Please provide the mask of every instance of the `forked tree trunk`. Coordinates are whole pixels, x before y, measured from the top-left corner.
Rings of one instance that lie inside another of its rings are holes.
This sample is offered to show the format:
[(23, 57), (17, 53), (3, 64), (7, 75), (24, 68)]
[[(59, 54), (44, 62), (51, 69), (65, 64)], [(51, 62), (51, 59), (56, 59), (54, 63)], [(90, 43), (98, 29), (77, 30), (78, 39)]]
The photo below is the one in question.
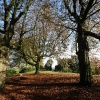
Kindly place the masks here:
[(78, 54), (77, 52), (79, 62), (80, 76), (80, 85), (89, 86), (91, 86), (93, 82), (92, 73), (90, 64), (89, 55), (89, 48), (87, 38), (88, 37), (84, 35), (84, 30), (83, 32), (79, 26), (77, 31), (78, 33), (78, 41), (77, 39), (78, 45)]
[(6, 51), (8, 51), (6, 47), (1, 47), (0, 50), (0, 88), (4, 88), (5, 84), (6, 75), (6, 71), (8, 63), (8, 52)]

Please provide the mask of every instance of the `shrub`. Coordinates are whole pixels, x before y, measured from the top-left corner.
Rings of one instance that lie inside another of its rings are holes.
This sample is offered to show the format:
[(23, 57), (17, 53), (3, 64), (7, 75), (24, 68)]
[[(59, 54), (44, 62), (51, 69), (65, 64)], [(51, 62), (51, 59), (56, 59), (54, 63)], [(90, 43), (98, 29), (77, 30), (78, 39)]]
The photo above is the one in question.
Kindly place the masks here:
[(64, 65), (66, 66), (61, 66), (60, 64), (55, 66), (55, 71), (68, 72), (72, 72), (71, 69), (70, 69), (68, 64)]
[(19, 72), (19, 68), (11, 68), (7, 70), (6, 74), (7, 76), (11, 76), (15, 74), (18, 74)]
[(50, 66), (45, 65), (45, 68), (46, 70), (50, 70), (51, 72), (52, 68), (50, 64)]
[(91, 62), (90, 64), (93, 76), (95, 73), (95, 68), (93, 64)]
[(91, 65), (92, 73), (95, 75), (99, 75), (100, 73), (100, 69), (99, 65), (94, 65), (92, 62)]
[(48, 70), (52, 70), (52, 63), (53, 63), (52, 59), (49, 59), (45, 65), (45, 69)]
[(19, 73), (23, 73), (35, 70), (31, 67), (24, 67), (22, 68), (21, 68)]
[(61, 65), (60, 64), (55, 66), (55, 71), (61, 71), (62, 69)]
[(73, 62), (69, 64), (70, 68), (73, 73), (79, 73), (79, 67), (77, 63), (76, 63)]
[(100, 74), (100, 67), (95, 67), (95, 74), (98, 75)]
[(69, 67), (68, 65), (67, 67), (63, 67), (62, 72), (72, 72), (72, 71)]

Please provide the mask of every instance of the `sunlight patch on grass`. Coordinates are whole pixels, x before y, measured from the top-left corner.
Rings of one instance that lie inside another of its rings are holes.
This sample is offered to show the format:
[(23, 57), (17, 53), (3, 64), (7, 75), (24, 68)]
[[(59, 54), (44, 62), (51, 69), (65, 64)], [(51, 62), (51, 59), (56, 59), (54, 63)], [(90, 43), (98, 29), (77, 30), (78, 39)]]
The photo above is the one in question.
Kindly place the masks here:
[(77, 73), (67, 73), (61, 72), (49, 71), (40, 71), (41, 74), (79, 74)]

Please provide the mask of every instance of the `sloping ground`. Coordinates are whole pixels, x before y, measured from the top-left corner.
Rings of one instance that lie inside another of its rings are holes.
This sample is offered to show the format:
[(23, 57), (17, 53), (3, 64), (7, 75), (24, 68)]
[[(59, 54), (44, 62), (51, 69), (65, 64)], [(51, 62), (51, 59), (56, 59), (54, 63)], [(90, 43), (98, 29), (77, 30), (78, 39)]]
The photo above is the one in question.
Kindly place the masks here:
[(15, 76), (14, 76), (7, 78), (6, 85), (5, 89), (1, 91), (0, 92), (0, 100), (100, 100), (100, 76), (96, 76), (94, 77), (94, 81), (95, 83), (93, 87), (84, 87), (78, 86), (79, 76), (75, 74), (42, 74), (36, 75), (30, 74), (32, 75)]

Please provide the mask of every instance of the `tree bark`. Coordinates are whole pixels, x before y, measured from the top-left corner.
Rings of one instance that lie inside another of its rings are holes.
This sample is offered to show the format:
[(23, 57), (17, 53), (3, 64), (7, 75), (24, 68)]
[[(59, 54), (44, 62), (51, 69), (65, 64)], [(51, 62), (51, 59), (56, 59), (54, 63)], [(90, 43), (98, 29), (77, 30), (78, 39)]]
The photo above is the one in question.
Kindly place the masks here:
[(4, 88), (5, 84), (6, 75), (6, 71), (8, 63), (8, 48), (7, 48), (3, 46), (1, 46), (0, 51), (0, 87), (1, 89)]
[(39, 58), (41, 57), (37, 58), (36, 66), (34, 67), (36, 67), (35, 74), (38, 74), (40, 69), (40, 65), (39, 64), (41, 59)]
[(89, 55), (89, 47), (87, 39), (87, 36), (85, 36), (84, 32), (80, 26), (80, 24), (77, 29), (78, 37), (77, 36), (78, 49), (79, 49), (77, 53), (79, 62), (80, 76), (80, 85), (89, 86), (91, 86), (93, 82), (92, 73), (90, 64)]
[(39, 62), (37, 62), (36, 67), (35, 74), (38, 74), (39, 72)]

